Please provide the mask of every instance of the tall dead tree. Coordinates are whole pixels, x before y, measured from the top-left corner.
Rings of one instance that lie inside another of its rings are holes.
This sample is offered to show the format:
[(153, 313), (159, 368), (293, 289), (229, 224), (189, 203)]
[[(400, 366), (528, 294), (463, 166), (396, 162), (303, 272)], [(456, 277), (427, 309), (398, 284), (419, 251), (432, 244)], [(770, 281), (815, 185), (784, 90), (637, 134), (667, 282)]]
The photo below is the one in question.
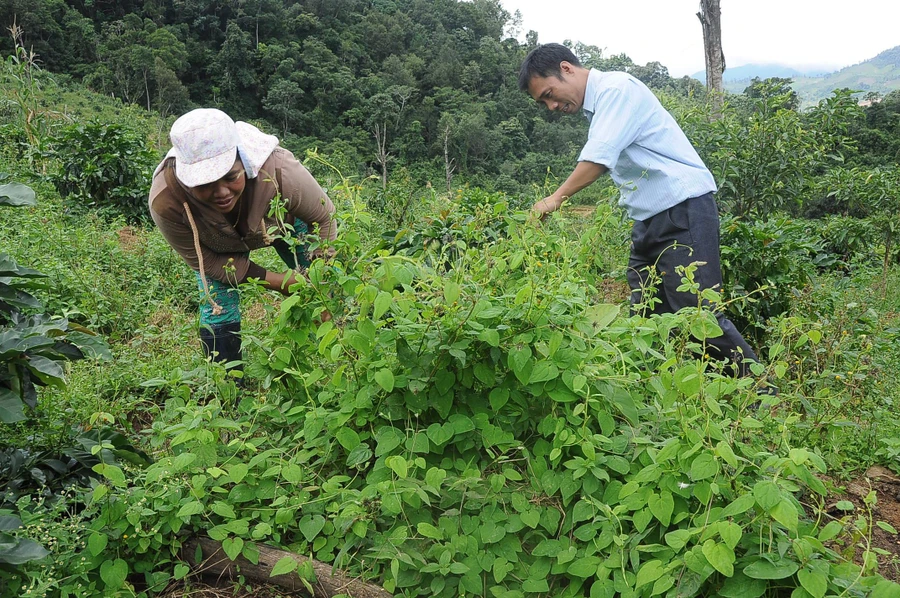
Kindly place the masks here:
[(447, 192), (450, 193), (453, 174), (456, 168), (455, 159), (449, 157), (449, 143), (451, 136), (451, 126), (448, 122), (444, 129), (442, 137), (443, 139), (443, 144), (446, 180)]
[(716, 120), (721, 117), (724, 96), (723, 81), (723, 74), (726, 67), (724, 55), (722, 48), (720, 0), (700, 0), (700, 10), (697, 15), (702, 25), (704, 43), (707, 89), (711, 97), (712, 105), (712, 118)]
[(383, 190), (386, 190), (386, 186), (388, 169), (388, 162), (392, 160), (393, 156), (387, 151), (387, 123), (375, 123), (373, 126), (373, 133), (376, 143), (376, 162), (381, 166), (382, 172), (382, 182)]

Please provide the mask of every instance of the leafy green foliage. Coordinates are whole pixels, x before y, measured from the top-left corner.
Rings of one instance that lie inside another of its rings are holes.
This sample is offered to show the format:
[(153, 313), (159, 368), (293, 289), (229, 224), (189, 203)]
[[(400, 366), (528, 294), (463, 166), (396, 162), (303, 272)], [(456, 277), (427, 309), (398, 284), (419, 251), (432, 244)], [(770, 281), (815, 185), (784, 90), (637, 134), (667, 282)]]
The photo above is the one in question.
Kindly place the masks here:
[(508, 207), (508, 198), (501, 194), (491, 194), (477, 190), (460, 190), (454, 199), (441, 208), (438, 214), (423, 217), (424, 222), (412, 223), (403, 229), (382, 233), (382, 247), (395, 254), (416, 258), (424, 257), (429, 264), (440, 265), (441, 268), (452, 269), (453, 265), (467, 250), (506, 238), (506, 224), (501, 215)]
[[(161, 588), (172, 578), (183, 535), (202, 532), (221, 542), (229, 558), (258, 558), (257, 542), (276, 543), (371, 578), (398, 595), (667, 595), (740, 595), (794, 587), (820, 595), (849, 588), (862, 595), (882, 581), (872, 574), (871, 551), (860, 568), (824, 544), (866, 529), (867, 519), (848, 516), (824, 528), (824, 460), (816, 451), (790, 441), (800, 415), (749, 409), (758, 399), (751, 380), (723, 377), (708, 362), (694, 360), (698, 344), (719, 331), (711, 314), (704, 309), (648, 318), (622, 316), (618, 305), (595, 304), (591, 269), (583, 266), (581, 241), (557, 233), (557, 218), (538, 228), (500, 201), (466, 212), (471, 221), (455, 230), (452, 271), (444, 268), (445, 248), (425, 244), (408, 253), (366, 248), (356, 231), (369, 228), (372, 216), (351, 199), (333, 261), (316, 260), (308, 271), (312, 284), (302, 284), (281, 305), (278, 322), (269, 333), (247, 339), (260, 357), (247, 364), (247, 374), (262, 380), (265, 393), (242, 400), (239, 418), (227, 417), (218, 400), (191, 391), (174, 393), (150, 433), (151, 444), (166, 451), (152, 466), (131, 474), (130, 484), (114, 468), (92, 493), (94, 550), (99, 554), (116, 541), (119, 559), (96, 564), (107, 592), (122, 586), (125, 573), (141, 573), (148, 588)], [(788, 370), (784, 343), (769, 354), (776, 378)], [(806, 344), (817, 347), (823, 338), (807, 331)], [(502, 235), (495, 241), (478, 234), (491, 229)], [(334, 318), (323, 323), (318, 316), (326, 308)]]
[[(558, 178), (568, 174), (584, 135), (584, 120), (552, 118), (550, 127), (533, 101), (517, 89), (516, 73), (531, 43), (520, 44), (510, 32), (520, 24), (497, 2), (346, 2), (342, 4), (264, 2), (186, 3), (175, 10), (168, 4), (125, 3), (111, 10), (104, 6), (60, 4), (57, 0), (35, 0), (26, 10), (0, 5), (0, 16), (8, 22), (25, 11), (23, 48), (33, 47), (50, 70), (71, 76), (95, 92), (156, 111), (164, 118), (197, 105), (218, 106), (240, 119), (272, 123), (262, 127), (282, 134), (284, 144), (297, 153), (312, 148), (354, 156), (346, 172), (365, 177), (374, 172), (390, 181), (394, 170), (406, 168), (420, 185), (429, 181), (444, 190), (454, 175), (488, 188), (510, 192), (524, 190), (544, 177), (549, 166)], [(683, 97), (702, 93), (702, 87), (690, 78), (674, 79), (658, 61), (640, 66), (624, 55), (605, 57), (600, 48), (581, 44), (573, 48), (593, 66), (611, 66), (627, 70), (654, 88), (666, 89)]]
[(879, 318), (868, 296), (838, 291), (841, 284), (817, 284), (814, 291), (805, 293), (790, 315), (774, 319), (770, 324), (769, 335), (773, 340), (767, 358), (782, 361), (785, 374), (795, 385), (794, 410), (805, 415), (796, 425), (792, 433), (796, 443), (817, 448), (829, 465), (840, 475), (878, 462), (872, 447), (878, 445), (878, 437), (895, 437), (893, 417), (888, 415), (895, 410), (895, 383), (890, 373), (897, 365), (892, 345), (896, 342), (896, 331), (890, 323)]
[[(323, 147), (309, 166), (328, 186), (344, 221), (334, 261), (316, 262), (293, 296), (275, 305), (256, 290), (245, 294), (265, 307), (245, 327), (248, 387), (237, 389), (216, 366), (194, 362), (192, 276), (155, 234), (76, 210), (77, 220), (55, 204), (3, 214), (14, 275), (1, 281), (48, 306), (18, 309), (54, 312), (112, 336), (117, 361), (105, 366), (80, 362), (66, 374), (78, 387), (46, 386), (39, 397), (63, 424), (31, 421), (9, 428), (30, 447), (6, 449), (0, 459), (22, 525), (0, 539), (3, 545), (38, 541), (54, 555), (0, 570), (0, 582), (14, 594), (153, 595), (190, 572), (177, 556), (187, 535), (204, 533), (220, 541), (228, 557), (257, 559), (259, 543), (274, 544), (346, 568), (403, 596), (630, 596), (891, 595), (897, 587), (877, 577), (872, 531), (891, 527), (874, 519), (874, 494), (860, 508), (846, 500), (827, 510), (822, 472), (840, 476), (880, 459), (896, 466), (896, 332), (876, 310), (900, 305), (890, 283), (879, 305), (858, 258), (886, 243), (891, 203), (851, 199), (873, 171), (831, 168), (854, 155), (856, 107), (841, 93), (807, 114), (792, 111), (783, 86), (727, 108), (724, 122), (710, 126), (706, 107), (683, 96), (697, 91), (690, 81), (673, 81), (658, 62), (642, 66), (583, 44), (575, 49), (590, 65), (627, 70), (657, 88), (723, 184), (722, 203), (747, 217), (724, 221), (725, 305), (761, 337), (767, 376), (782, 389), (780, 397), (760, 399), (755, 380), (722, 377), (715, 363), (695, 358), (718, 329), (710, 313), (702, 310), (642, 319), (600, 299), (622, 270), (629, 230), (603, 190), (594, 221), (569, 221), (565, 212), (536, 227), (520, 212), (569, 169), (584, 136), (581, 120), (542, 116), (511, 81), (525, 48), (500, 36), (506, 20), (498, 5), (481, 2), (269, 5), (184, 3), (183, 11), (92, 4), (100, 35), (71, 9), (38, 1), (34, 10), (49, 17), (38, 41), (48, 48), (88, 27), (84, 50), (90, 84), (168, 113), (186, 99), (177, 73), (191, 71), (191, 96), (251, 116), (271, 116), (292, 148)], [(56, 102), (127, 125), (98, 142), (74, 128), (59, 132), (52, 156), (40, 134), (30, 156), (72, 168), (53, 171), (54, 181), (106, 214), (137, 218), (140, 181), (156, 160), (141, 156), (142, 132), (166, 126), (46, 88)], [(151, 465), (126, 437), (69, 427), (99, 409), (143, 432)], [(842, 215), (820, 223), (787, 220), (775, 211), (806, 212), (822, 196)], [(526, 190), (531, 199), (468, 188), (444, 198), (443, 187), (479, 179), (493, 189)], [(0, 130), (12, 149), (28, 143), (19, 111)], [(351, 183), (334, 166), (362, 176), (377, 170), (388, 183)], [(827, 273), (838, 261), (854, 263), (845, 278)], [(50, 275), (26, 278), (18, 260)], [(76, 328), (45, 330), (56, 341)], [(57, 31), (50, 22), (65, 12), (67, 25)], [(283, 560), (272, 574), (297, 568)], [(693, 266), (680, 273), (690, 288)]]
[(121, 433), (106, 427), (84, 431), (76, 428), (72, 430), (66, 447), (40, 450), (11, 447), (0, 448), (0, 488), (2, 500), (0, 505), (15, 503), (22, 496), (51, 498), (72, 486), (89, 488), (91, 480), (99, 477), (99, 472), (110, 466), (125, 462), (140, 466), (148, 465), (151, 459), (141, 450), (136, 448)]
[(177, 77), (186, 69), (188, 56), (185, 44), (170, 27), (158, 27), (150, 18), (143, 21), (132, 13), (114, 25), (105, 25), (96, 48), (98, 63), (84, 78), (85, 85), (102, 93), (115, 95), (130, 103), (143, 103), (149, 111), (152, 102), (163, 115), (188, 107), (188, 91)]
[(19, 565), (45, 557), (50, 553), (35, 541), (25, 538), (14, 537), (8, 533), (21, 527), (22, 523), (20, 519), (8, 511), (0, 511), (0, 565)]
[(99, 545), (85, 524), (96, 514), (90, 506), (86, 506), (73, 488), (50, 499), (39, 497), (21, 497), (17, 503), (18, 513), (12, 516), (21, 521), (22, 526), (12, 532), (19, 541), (44, 545), (45, 549), (39, 557), (17, 565), (0, 567), (0, 580), (7, 594), (20, 596), (47, 594), (51, 596), (80, 595), (98, 595), (102, 593), (103, 583), (93, 571), (101, 565), (92, 558)]
[(828, 216), (821, 220), (812, 222), (813, 230), (821, 235), (824, 250), (848, 266), (855, 262), (864, 264), (875, 262), (877, 257), (871, 249), (879, 242), (878, 232), (870, 220), (841, 216)]
[(740, 329), (761, 337), (768, 319), (787, 313), (791, 308), (797, 295), (809, 285), (817, 267), (826, 267), (834, 264), (835, 258), (824, 252), (820, 241), (810, 234), (807, 226), (802, 222), (782, 217), (754, 222), (733, 218), (723, 219), (721, 254), (724, 286), (728, 300), (741, 299), (728, 305), (729, 316)]
[[(44, 276), (40, 272), (19, 266), (7, 253), (1, 253), (0, 258), (0, 359), (5, 366), (0, 373), (0, 421), (7, 424), (26, 419), (25, 408), (35, 409), (37, 402), (36, 386), (64, 384), (64, 372), (59, 362), (83, 358), (87, 355), (98, 357), (109, 356), (104, 342), (85, 329), (73, 329), (65, 318), (55, 318), (40, 312), (43, 304), (29, 292), (35, 285), (34, 281)], [(0, 205), (26, 206), (34, 203), (34, 193), (24, 185), (7, 184), (0, 187)]]
[(900, 163), (900, 131), (897, 117), (900, 112), (900, 90), (895, 90), (884, 95), (875, 92), (867, 94), (864, 99), (870, 103), (864, 108), (865, 120), (856, 121), (851, 128), (851, 133), (858, 142), (860, 150), (856, 163), (862, 166), (869, 167)]
[[(8, 446), (6, 434), (0, 450), (0, 525), (0, 584), (22, 587), (20, 566), (43, 561), (50, 553), (36, 541), (20, 534), (12, 535), (6, 532), (18, 530), (35, 505), (33, 501), (58, 500), (73, 486), (88, 486), (92, 480), (109, 472), (121, 458), (137, 465), (146, 465), (150, 459), (119, 433), (106, 428), (96, 428), (89, 431), (74, 430), (70, 439), (75, 445), (61, 449), (40, 447), (36, 441), (24, 446)], [(53, 318), (44, 312), (43, 304), (30, 293), (44, 274), (19, 266), (7, 253), (0, 255), (0, 364), (0, 419), (4, 426), (27, 420), (26, 409), (35, 410), (37, 406), (37, 386), (65, 386), (63, 362), (89, 357), (110, 358), (109, 349), (104, 341), (86, 329), (72, 325), (64, 318)], [(0, 187), (0, 205), (29, 206), (36, 204), (34, 192), (25, 185), (5, 184)]]
[(750, 99), (747, 111), (731, 110), (726, 112), (720, 120), (708, 124), (699, 120), (706, 118), (703, 112), (688, 112), (682, 120), (688, 134), (716, 178), (719, 188), (718, 199), (724, 210), (737, 217), (763, 217), (778, 210), (795, 211), (807, 196), (812, 177), (821, 170), (842, 161), (841, 153), (853, 150), (852, 141), (847, 135), (847, 122), (860, 111), (848, 94), (840, 94), (822, 103), (806, 116), (785, 107), (791, 103), (789, 88), (780, 93), (769, 84), (761, 84), (759, 95)]
[[(18, 183), (7, 183), (0, 185), (0, 205), (5, 206), (28, 206), (35, 205), (36, 201), (34, 191), (26, 185)], [(6, 179), (6, 175), (0, 175), (0, 180)]]
[(783, 103), (778, 107), (788, 110), (799, 110), (799, 98), (796, 92), (791, 89), (792, 79), (788, 78), (772, 77), (761, 80), (757, 76), (751, 80), (751, 84), (744, 90), (744, 95), (750, 98), (773, 97), (779, 97)]
[(124, 216), (131, 221), (146, 221), (149, 215), (146, 205), (152, 170), (156, 163), (156, 154), (149, 147), (142, 135), (123, 124), (94, 121), (84, 124), (75, 124), (61, 129), (52, 139), (53, 155), (59, 165), (51, 179), (62, 196), (70, 199), (82, 210), (88, 207), (96, 209), (101, 213)]
[(12, 25), (8, 28), (13, 44), (12, 52), (0, 65), (0, 80), (8, 90), (9, 104), (15, 114), (14, 120), (18, 126), (13, 145), (27, 156), (30, 161), (35, 162), (45, 148), (49, 129), (52, 120), (49, 112), (39, 106), (38, 94), (45, 79), (37, 63), (37, 56), (32, 48), (26, 49), (22, 29), (13, 18)]
[[(81, 210), (74, 214), (69, 203), (60, 199), (51, 184), (35, 183), (42, 202), (27, 210), (3, 210), (0, 214), (0, 241), (18, 263), (25, 262), (47, 276), (34, 280), (33, 294), (45, 305), (46, 312), (64, 314), (70, 322), (104, 335), (114, 343), (139, 333), (143, 336), (170, 329), (162, 324), (170, 320), (179, 321), (196, 311), (195, 280), (192, 273), (169, 247), (161, 236), (150, 230), (127, 225), (123, 219), (99, 218)], [(144, 380), (139, 373), (144, 365), (132, 359), (131, 366), (118, 373), (135, 379), (134, 387)], [(103, 407), (95, 405), (88, 414)]]

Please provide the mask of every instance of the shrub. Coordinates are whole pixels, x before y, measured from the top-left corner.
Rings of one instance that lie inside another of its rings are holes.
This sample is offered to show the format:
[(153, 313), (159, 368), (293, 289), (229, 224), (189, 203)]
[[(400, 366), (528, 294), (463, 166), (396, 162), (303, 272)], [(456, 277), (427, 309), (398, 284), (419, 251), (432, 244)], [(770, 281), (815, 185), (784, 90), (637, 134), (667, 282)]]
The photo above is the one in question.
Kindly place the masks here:
[(52, 154), (58, 163), (58, 169), (51, 177), (61, 195), (75, 202), (82, 208), (90, 206), (105, 214), (122, 215), (132, 221), (148, 221), (147, 201), (152, 171), (157, 162), (156, 155), (142, 135), (122, 124), (93, 121), (85, 124), (74, 124), (61, 129), (52, 139)]
[(725, 296), (729, 302), (729, 316), (738, 328), (753, 335), (759, 340), (763, 337), (767, 320), (790, 311), (794, 297), (809, 284), (817, 266), (835, 262), (835, 258), (823, 251), (820, 240), (810, 236), (804, 223), (785, 217), (777, 217), (765, 221), (751, 222), (735, 218), (724, 218), (722, 224), (721, 255)]
[(848, 216), (830, 215), (820, 221), (811, 222), (812, 237), (821, 237), (823, 250), (843, 264), (845, 269), (855, 262), (863, 264), (876, 264), (878, 259), (875, 249), (882, 240), (877, 227), (871, 220), (856, 218)]
[(860, 108), (847, 102), (849, 95), (841, 93), (824, 102), (807, 116), (783, 107), (791, 99), (785, 94), (766, 93), (750, 100), (747, 112), (736, 109), (726, 110), (721, 119), (709, 123), (706, 112), (699, 109), (680, 111), (678, 117), (688, 136), (715, 177), (719, 188), (718, 199), (725, 211), (737, 217), (762, 217), (780, 210), (793, 211), (801, 206), (809, 191), (810, 181), (823, 169), (842, 161), (841, 152), (853, 149), (845, 134), (847, 123)]

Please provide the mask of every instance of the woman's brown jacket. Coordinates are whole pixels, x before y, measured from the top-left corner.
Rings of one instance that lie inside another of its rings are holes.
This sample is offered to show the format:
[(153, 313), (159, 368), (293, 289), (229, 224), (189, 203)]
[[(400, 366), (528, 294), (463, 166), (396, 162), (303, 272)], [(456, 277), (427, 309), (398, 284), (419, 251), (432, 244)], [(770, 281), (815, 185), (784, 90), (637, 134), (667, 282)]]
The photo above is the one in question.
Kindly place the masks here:
[[(200, 272), (201, 268), (196, 248), (199, 244), (202, 257), (204, 275), (231, 285), (245, 282), (249, 277), (264, 279), (266, 270), (249, 259), (249, 251), (271, 245), (272, 233), (284, 234), (283, 223), (269, 214), (273, 199), (278, 195), (284, 203), (284, 213), (305, 222), (312, 232), (317, 225), (321, 239), (335, 239), (336, 230), (332, 215), (335, 209), (328, 196), (312, 176), (288, 150), (276, 147), (263, 165), (256, 178), (248, 179), (237, 208), (239, 212), (236, 224), (232, 225), (221, 212), (195, 198), (175, 177), (174, 158), (166, 160), (153, 179), (149, 197), (151, 216), (167, 241), (193, 270)], [(287, 218), (289, 224), (293, 224), (292, 218)]]

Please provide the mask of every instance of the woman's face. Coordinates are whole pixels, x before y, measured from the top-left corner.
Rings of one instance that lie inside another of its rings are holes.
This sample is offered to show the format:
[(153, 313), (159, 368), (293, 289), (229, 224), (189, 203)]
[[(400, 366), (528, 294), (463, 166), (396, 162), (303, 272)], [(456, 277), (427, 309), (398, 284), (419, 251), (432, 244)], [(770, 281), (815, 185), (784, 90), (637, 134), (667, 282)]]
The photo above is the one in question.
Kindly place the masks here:
[(231, 169), (223, 177), (216, 181), (191, 188), (191, 192), (199, 200), (210, 205), (220, 212), (227, 214), (235, 208), (244, 190), (246, 182), (244, 169), (240, 159), (236, 159)]

